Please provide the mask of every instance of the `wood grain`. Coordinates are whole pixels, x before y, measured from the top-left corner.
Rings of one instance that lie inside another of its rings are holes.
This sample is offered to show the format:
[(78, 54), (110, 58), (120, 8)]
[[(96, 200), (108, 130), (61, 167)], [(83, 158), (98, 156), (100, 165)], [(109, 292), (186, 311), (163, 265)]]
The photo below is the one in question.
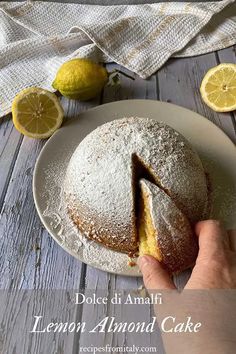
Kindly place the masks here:
[(10, 114), (6, 117), (3, 117), (1, 121), (0, 128), (0, 171), (1, 175), (0, 182), (0, 211), (3, 205), (5, 195), (7, 191), (8, 186), (17, 156), (23, 139), (21, 135), (16, 131), (13, 125)]

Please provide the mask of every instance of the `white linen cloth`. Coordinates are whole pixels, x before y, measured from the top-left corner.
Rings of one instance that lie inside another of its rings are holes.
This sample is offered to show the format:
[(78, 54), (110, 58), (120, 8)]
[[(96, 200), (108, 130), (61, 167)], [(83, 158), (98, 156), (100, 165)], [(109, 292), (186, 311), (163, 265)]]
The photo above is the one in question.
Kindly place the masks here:
[(98, 61), (115, 61), (136, 73), (143, 78), (147, 78), (156, 71), (172, 56), (191, 56), (205, 53), (227, 47), (236, 43), (236, 7), (233, 0), (225, 0), (217, 2), (169, 2), (132, 5), (114, 5), (109, 6), (61, 3), (35, 1), (15, 2), (0, 2), (0, 117), (11, 111), (11, 103), (15, 95), (24, 88), (30, 86), (39, 86), (53, 91), (51, 84), (60, 65), (68, 59), (76, 57), (89, 57)]

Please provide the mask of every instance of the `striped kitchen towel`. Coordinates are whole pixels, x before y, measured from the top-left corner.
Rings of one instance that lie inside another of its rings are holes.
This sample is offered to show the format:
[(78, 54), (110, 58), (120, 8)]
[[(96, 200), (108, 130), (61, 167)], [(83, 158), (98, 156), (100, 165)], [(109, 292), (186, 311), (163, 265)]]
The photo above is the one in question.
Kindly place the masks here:
[(76, 57), (89, 57), (97, 61), (107, 62), (113, 61), (122, 65), (144, 78), (148, 77), (155, 72), (172, 56), (192, 56), (224, 48), (236, 43), (236, 7), (233, 0), (224, 0), (212, 2), (171, 2), (122, 5), (103, 5), (98, 1), (91, 4), (65, 3), (38, 1), (12, 2), (0, 2), (0, 117), (11, 111), (11, 103), (15, 95), (22, 89), (29, 86), (39, 86), (53, 91), (51, 84), (59, 66), (68, 59)]

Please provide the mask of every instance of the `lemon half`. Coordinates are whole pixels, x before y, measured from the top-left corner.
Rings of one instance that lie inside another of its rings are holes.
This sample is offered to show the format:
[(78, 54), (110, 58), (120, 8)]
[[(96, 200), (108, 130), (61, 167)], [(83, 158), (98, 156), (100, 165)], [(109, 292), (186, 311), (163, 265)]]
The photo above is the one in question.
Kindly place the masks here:
[(56, 95), (46, 90), (39, 88), (34, 87), (30, 87), (21, 91), (14, 99), (12, 105), (12, 112), (13, 122), (17, 130), (21, 133), (32, 138), (36, 138), (39, 139), (43, 138), (47, 138), (53, 134), (61, 125), (63, 120), (63, 110), (59, 101)]
[(215, 111), (220, 112), (227, 112), (232, 111), (236, 109), (236, 64), (223, 63), (209, 70), (203, 79), (200, 89), (201, 94), (202, 98), (207, 105)]

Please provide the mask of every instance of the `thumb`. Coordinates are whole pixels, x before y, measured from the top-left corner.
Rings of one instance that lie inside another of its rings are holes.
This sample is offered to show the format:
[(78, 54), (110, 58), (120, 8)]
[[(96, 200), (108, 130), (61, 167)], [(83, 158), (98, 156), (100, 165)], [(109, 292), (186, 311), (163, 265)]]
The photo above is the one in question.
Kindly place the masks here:
[(176, 288), (172, 280), (170, 275), (154, 257), (148, 256), (146, 255), (138, 258), (138, 265), (142, 273), (145, 286), (148, 290), (163, 289), (176, 289)]

